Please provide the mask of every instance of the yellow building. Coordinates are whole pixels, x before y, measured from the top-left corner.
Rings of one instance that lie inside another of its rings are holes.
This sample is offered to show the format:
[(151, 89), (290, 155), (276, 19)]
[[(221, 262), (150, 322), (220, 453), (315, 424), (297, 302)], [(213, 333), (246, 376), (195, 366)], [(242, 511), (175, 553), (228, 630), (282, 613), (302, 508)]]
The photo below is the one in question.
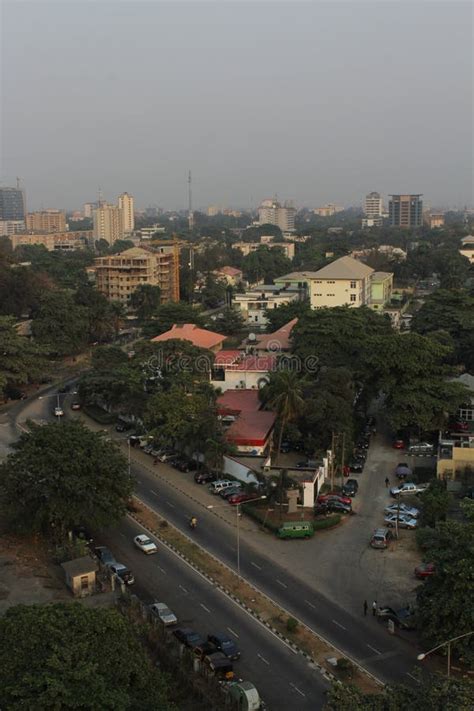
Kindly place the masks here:
[(374, 310), (382, 310), (386, 304), (390, 301), (393, 289), (393, 274), (379, 271), (374, 271), (370, 277), (371, 289), (369, 306)]
[(123, 211), (118, 207), (105, 203), (101, 203), (98, 208), (93, 211), (93, 232), (95, 241), (104, 240), (111, 245), (116, 241), (123, 238), (124, 234), (123, 223)]
[(127, 303), (138, 286), (146, 284), (153, 286), (159, 286), (161, 290), (161, 302), (179, 301), (179, 246), (175, 243), (161, 243), (155, 242), (152, 248), (143, 248), (135, 247), (118, 254), (98, 258), (94, 261), (96, 288), (109, 299)]
[(371, 276), (374, 270), (361, 262), (350, 257), (346, 256), (338, 259), (314, 273), (309, 283), (309, 296), (312, 309), (347, 305), (351, 307), (358, 307), (369, 304), (371, 295)]
[(256, 251), (263, 246), (270, 248), (280, 248), (288, 259), (292, 260), (295, 255), (295, 243), (286, 241), (284, 242), (260, 242), (256, 243), (242, 242), (233, 243), (233, 248), (238, 249), (245, 256)]
[(125, 192), (118, 197), (118, 207), (122, 212), (123, 233), (128, 234), (133, 232), (135, 223), (134, 222), (134, 197)]
[(9, 238), (13, 249), (21, 245), (43, 245), (48, 251), (61, 250), (69, 250), (82, 249), (88, 246), (92, 238), (93, 234), (91, 230), (85, 230), (81, 231), (69, 231), (49, 233), (33, 234), (20, 234), (10, 235)]
[(430, 229), (439, 228), (443, 227), (445, 223), (444, 213), (433, 213), (435, 212), (429, 213), (429, 212), (424, 215), (424, 220), (426, 224)]
[(27, 214), (25, 220), (27, 232), (38, 233), (43, 232), (47, 233), (62, 232), (66, 232), (66, 220), (65, 213), (59, 210), (49, 209), (48, 210), (40, 211)]

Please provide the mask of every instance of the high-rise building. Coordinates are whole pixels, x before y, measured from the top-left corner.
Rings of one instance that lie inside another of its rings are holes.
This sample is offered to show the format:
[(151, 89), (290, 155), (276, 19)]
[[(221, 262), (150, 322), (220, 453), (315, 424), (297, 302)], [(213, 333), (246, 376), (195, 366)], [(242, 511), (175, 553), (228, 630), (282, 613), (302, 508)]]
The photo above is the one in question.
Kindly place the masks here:
[(405, 228), (415, 228), (422, 226), (423, 216), (423, 207), (422, 194), (394, 194), (389, 196), (389, 218), (390, 226)]
[(123, 231), (125, 234), (129, 234), (133, 232), (135, 223), (134, 222), (134, 197), (125, 192), (118, 197), (118, 206), (122, 211), (123, 227)]
[(279, 227), (282, 232), (293, 232), (295, 229), (295, 220), (296, 210), (290, 201), (286, 201), (283, 206), (278, 201), (267, 199), (262, 202), (258, 209), (259, 217), (259, 224), (271, 224)]
[(119, 239), (122, 239), (124, 234), (123, 225), (123, 212), (119, 207), (102, 202), (93, 212), (93, 232), (95, 241), (102, 240), (107, 241), (110, 245)]
[(49, 209), (48, 210), (40, 211), (27, 214), (26, 219), (26, 227), (27, 231), (36, 233), (45, 232), (47, 233), (62, 232), (66, 231), (66, 218), (65, 213), (59, 210)]
[(20, 188), (4, 187), (0, 189), (0, 221), (16, 221), (25, 219), (25, 200), (24, 193)]
[(6, 236), (24, 233), (25, 231), (25, 222), (22, 220), (0, 220), (0, 236)]
[(138, 286), (146, 284), (160, 287), (162, 304), (173, 301), (179, 301), (179, 247), (177, 243), (154, 241), (153, 247), (149, 248), (134, 247), (118, 254), (97, 258), (94, 263), (97, 289), (109, 299), (127, 303)]
[(98, 204), (95, 202), (89, 202), (84, 204), (83, 211), (84, 217), (89, 219), (93, 218), (93, 212), (96, 208), (97, 210)]
[(381, 195), (377, 192), (371, 192), (366, 197), (364, 203), (364, 216), (362, 219), (362, 227), (367, 227), (382, 226), (383, 222), (383, 201)]

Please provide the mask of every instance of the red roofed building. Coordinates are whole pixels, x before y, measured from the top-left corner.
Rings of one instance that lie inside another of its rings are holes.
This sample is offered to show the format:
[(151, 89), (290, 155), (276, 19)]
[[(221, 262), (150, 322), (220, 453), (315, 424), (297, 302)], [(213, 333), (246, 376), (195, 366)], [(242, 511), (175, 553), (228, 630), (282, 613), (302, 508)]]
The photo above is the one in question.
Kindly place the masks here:
[(291, 334), (299, 319), (294, 318), (276, 331), (270, 334), (266, 334), (257, 338), (255, 346), (251, 351), (262, 352), (269, 352), (273, 353), (290, 351), (291, 345)]
[(240, 453), (244, 453), (256, 455), (261, 455), (265, 454), (269, 447), (271, 440), (276, 417), (275, 413), (266, 411), (258, 411), (256, 412), (241, 412), (237, 419), (231, 424), (226, 433), (226, 439), (235, 445)]
[(230, 389), (257, 389), (268, 383), (268, 373), (276, 369), (277, 361), (277, 356), (273, 354), (249, 355), (239, 351), (222, 350), (216, 357), (211, 377), (211, 383), (223, 391)]
[(234, 286), (240, 283), (243, 279), (243, 274), (242, 270), (229, 266), (223, 266), (215, 271), (214, 273), (216, 277), (226, 281), (230, 285)]
[(226, 338), (226, 336), (201, 328), (193, 324), (182, 324), (180, 325), (174, 324), (170, 330), (153, 338), (151, 342), (161, 342), (174, 339), (185, 340), (193, 344), (194, 346), (210, 350), (216, 353), (222, 349), (222, 345)]
[(258, 390), (239, 389), (233, 390), (229, 389), (217, 398), (217, 411), (220, 416), (226, 416), (230, 415), (237, 416), (243, 412), (256, 412), (260, 410), (261, 406)]

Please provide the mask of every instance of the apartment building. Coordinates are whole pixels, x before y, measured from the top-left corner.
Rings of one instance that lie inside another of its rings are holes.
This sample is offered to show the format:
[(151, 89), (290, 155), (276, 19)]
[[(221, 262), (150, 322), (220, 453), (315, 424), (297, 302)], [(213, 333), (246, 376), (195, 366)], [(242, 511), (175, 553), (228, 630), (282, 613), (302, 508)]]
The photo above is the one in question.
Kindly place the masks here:
[(393, 288), (393, 273), (378, 271), (374, 271), (370, 276), (370, 300), (368, 305), (374, 310), (383, 310), (385, 306), (391, 299)]
[(264, 328), (268, 324), (268, 320), (265, 314), (266, 310), (271, 310), (280, 306), (301, 300), (300, 290), (295, 286), (282, 287), (275, 285), (261, 285), (248, 290), (242, 294), (235, 294), (233, 298), (233, 308), (240, 312), (246, 323), (254, 328)]
[(474, 235), (468, 235), (461, 240), (461, 247), (459, 251), (462, 256), (466, 257), (470, 261), (471, 265), (474, 265)]
[(313, 210), (314, 214), (315, 214), (321, 217), (329, 217), (333, 216), (338, 213), (344, 211), (344, 207), (331, 203), (329, 203), (321, 207), (316, 208)]
[(422, 226), (423, 216), (423, 207), (422, 194), (412, 194), (398, 195), (394, 194), (389, 196), (389, 222), (391, 227), (410, 228), (416, 228)]
[(126, 304), (138, 286), (146, 284), (160, 287), (162, 304), (173, 301), (179, 301), (179, 249), (177, 244), (168, 243), (160, 245), (156, 243), (152, 248), (146, 248), (135, 247), (118, 254), (97, 258), (94, 263), (97, 289), (111, 301), (116, 300)]
[(283, 242), (276, 242), (266, 241), (265, 242), (265, 237), (263, 242), (254, 243), (244, 242), (237, 242), (232, 245), (234, 249), (239, 249), (244, 256), (256, 251), (263, 246), (270, 248), (270, 249), (277, 248), (281, 249), (288, 259), (293, 260), (295, 253), (295, 243), (287, 241)]
[(383, 222), (383, 200), (381, 196), (378, 192), (372, 192), (365, 196), (364, 207), (364, 216), (362, 219), (362, 227), (367, 228), (379, 226), (382, 226)]
[(445, 225), (445, 220), (444, 213), (440, 212), (426, 212), (424, 215), (424, 222), (430, 229), (441, 228)]
[(45, 233), (66, 232), (66, 216), (64, 212), (56, 209), (46, 209), (48, 210), (39, 211), (27, 214), (25, 219), (27, 231), (33, 233)]
[(0, 220), (5, 221), (23, 221), (25, 218), (25, 199), (24, 192), (20, 188), (6, 187), (0, 187)]
[(265, 199), (260, 205), (258, 209), (259, 219), (259, 224), (271, 224), (279, 227), (282, 232), (293, 232), (295, 229), (295, 220), (296, 210), (290, 201), (285, 202), (283, 206), (278, 200)]
[(118, 207), (122, 212), (122, 220), (123, 232), (126, 234), (130, 234), (133, 232), (135, 223), (134, 220), (134, 197), (125, 192), (118, 197)]
[(110, 246), (119, 239), (123, 239), (124, 235), (123, 222), (123, 212), (119, 207), (105, 203), (101, 203), (93, 212), (93, 232), (95, 241), (105, 240)]
[(83, 249), (90, 245), (93, 237), (93, 230), (85, 230), (72, 232), (66, 231), (62, 232), (31, 234), (13, 234), (9, 236), (13, 249), (21, 245), (42, 245), (49, 251), (71, 251), (79, 249)]
[(8, 236), (25, 232), (25, 222), (22, 220), (0, 220), (0, 236)]

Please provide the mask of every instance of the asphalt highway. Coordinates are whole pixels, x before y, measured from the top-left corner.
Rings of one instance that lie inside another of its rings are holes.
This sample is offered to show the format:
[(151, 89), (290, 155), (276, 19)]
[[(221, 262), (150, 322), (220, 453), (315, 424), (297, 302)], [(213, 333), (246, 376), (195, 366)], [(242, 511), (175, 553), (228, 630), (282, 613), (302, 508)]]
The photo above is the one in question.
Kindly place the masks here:
[(158, 554), (146, 555), (133, 546), (133, 537), (144, 530), (132, 520), (126, 520), (115, 529), (100, 534), (96, 543), (109, 546), (118, 561), (126, 565), (133, 571), (136, 581), (132, 589), (145, 603), (165, 602), (178, 617), (178, 625), (190, 627), (198, 632), (205, 638), (210, 633), (223, 632), (235, 641), (241, 652), (241, 659), (233, 664), (236, 676), (254, 683), (271, 711), (289, 709), (318, 711), (323, 708), (325, 698), (324, 693), (329, 687), (329, 683), (316, 668), (312, 668), (304, 657), (292, 649), (217, 588), (158, 541)]

